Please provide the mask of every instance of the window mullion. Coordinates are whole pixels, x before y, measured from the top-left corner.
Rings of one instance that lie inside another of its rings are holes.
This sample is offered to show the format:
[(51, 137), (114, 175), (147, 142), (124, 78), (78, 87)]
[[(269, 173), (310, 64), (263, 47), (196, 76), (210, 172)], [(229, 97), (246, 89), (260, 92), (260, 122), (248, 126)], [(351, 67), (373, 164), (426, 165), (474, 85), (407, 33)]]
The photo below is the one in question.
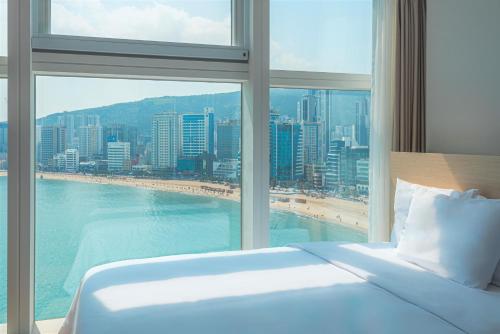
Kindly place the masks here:
[(248, 41), (249, 33), (248, 35), (249, 13), (249, 6), (250, 2), (245, 0), (232, 0), (232, 46), (238, 46), (244, 48), (248, 48)]
[(8, 333), (30, 333), (33, 326), (34, 272), (34, 135), (33, 84), (31, 66), (31, 8), (29, 0), (8, 0), (8, 54), (9, 58), (8, 79), (9, 158), (8, 197)]
[(248, 30), (250, 55), (249, 60), (249, 80), (243, 84), (242, 105), (242, 247), (245, 249), (265, 247), (269, 246), (269, 133), (268, 129), (269, 107), (269, 0), (248, 1), (249, 28)]

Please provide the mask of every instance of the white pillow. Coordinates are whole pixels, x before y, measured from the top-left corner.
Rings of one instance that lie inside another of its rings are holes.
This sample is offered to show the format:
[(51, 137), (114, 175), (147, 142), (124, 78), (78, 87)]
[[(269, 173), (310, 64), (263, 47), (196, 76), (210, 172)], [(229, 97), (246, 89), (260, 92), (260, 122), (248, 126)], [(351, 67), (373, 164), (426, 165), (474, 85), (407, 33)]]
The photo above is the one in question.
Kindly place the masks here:
[(469, 287), (485, 289), (491, 281), (493, 275), (500, 258), (500, 243), (497, 238), (500, 234), (500, 200), (454, 198), (423, 189), (419, 189), (415, 192), (406, 224), (406, 229), (398, 246), (398, 255), (408, 261), (414, 263), (443, 277), (457, 282)]
[(391, 234), (391, 241), (397, 246), (400, 240), (405, 227), (405, 223), (408, 215), (413, 195), (417, 189), (423, 189), (431, 191), (437, 194), (442, 194), (455, 197), (472, 198), (479, 195), (479, 191), (475, 189), (468, 190), (464, 192), (457, 191), (452, 189), (444, 189), (424, 186), (407, 182), (398, 178), (397, 180), (394, 203), (394, 223)]

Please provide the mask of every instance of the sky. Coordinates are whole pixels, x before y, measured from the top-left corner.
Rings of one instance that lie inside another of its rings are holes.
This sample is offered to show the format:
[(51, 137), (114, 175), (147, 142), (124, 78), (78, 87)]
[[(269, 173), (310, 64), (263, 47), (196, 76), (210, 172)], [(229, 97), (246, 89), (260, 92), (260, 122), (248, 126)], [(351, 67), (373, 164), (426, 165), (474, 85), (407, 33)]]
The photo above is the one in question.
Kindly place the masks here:
[[(371, 73), (371, 0), (271, 0), (271, 43), (271, 69), (322, 71), (350, 73)], [(231, 38), (230, 0), (52, 0), (52, 15), (51, 28), (53, 33), (100, 37), (107, 37), (229, 45)], [(210, 84), (123, 80), (43, 77), (37, 79), (37, 118), (57, 112), (105, 105), (156, 96), (173, 95), (189, 95), (224, 92), (238, 90), (241, 86), (232, 84)], [(6, 54), (5, 0), (0, 0), (0, 37), (0, 56)], [(0, 121), (5, 119), (4, 101), (5, 93), (0, 92)]]

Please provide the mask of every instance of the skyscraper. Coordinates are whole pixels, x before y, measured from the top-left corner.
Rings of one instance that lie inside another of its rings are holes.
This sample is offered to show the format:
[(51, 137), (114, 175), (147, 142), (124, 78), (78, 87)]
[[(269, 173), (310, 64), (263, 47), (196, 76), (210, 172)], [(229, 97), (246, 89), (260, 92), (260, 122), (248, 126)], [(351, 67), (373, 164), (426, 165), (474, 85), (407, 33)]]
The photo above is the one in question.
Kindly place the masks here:
[(80, 115), (77, 115), (75, 119), (75, 125), (76, 127), (85, 126), (101, 126), (100, 117), (99, 115), (91, 114), (84, 114)]
[(318, 122), (319, 118), (319, 106), (318, 99), (314, 94), (309, 94), (303, 96), (301, 100), (297, 104), (297, 122)]
[(357, 145), (362, 146), (369, 146), (369, 121), (368, 102), (368, 98), (364, 98), (356, 103), (356, 111), (355, 138)]
[(303, 140), (304, 160), (304, 164), (314, 164), (321, 163), (322, 161), (321, 146), (322, 148), (322, 139), (321, 135), (322, 131), (321, 123), (317, 122), (312, 123), (306, 122), (302, 123)]
[(154, 170), (165, 170), (177, 168), (177, 160), (179, 151), (178, 140), (179, 131), (178, 129), (179, 123), (177, 114), (174, 112), (164, 112), (153, 115), (152, 134), (152, 148), (151, 157), (152, 165)]
[(44, 167), (48, 167), (52, 161), (55, 155), (59, 153), (63, 153), (66, 149), (66, 136), (65, 127), (55, 125), (49, 126), (41, 126), (41, 140), (40, 147), (41, 151), (40, 156), (40, 161)]
[(213, 109), (211, 108), (205, 108), (204, 113), (196, 114), (183, 114), (181, 118), (181, 155), (186, 158), (193, 158), (198, 157), (205, 153), (209, 155), (214, 155), (215, 147), (215, 125)]
[(281, 121), (275, 117), (271, 116), (270, 129), (270, 175), (271, 181), (279, 182), (282, 181), (296, 181), (302, 179), (304, 174), (303, 149), (302, 126), (294, 121)]
[(80, 126), (78, 129), (78, 146), (81, 159), (82, 158), (89, 160), (103, 155), (103, 138), (102, 127), (93, 125), (88, 125), (86, 126)]
[(231, 120), (217, 123), (217, 160), (230, 159), (236, 159), (240, 150), (240, 144), (241, 126), (239, 120)]
[(59, 116), (58, 117), (58, 125), (62, 126), (66, 128), (66, 142), (67, 146), (73, 148), (77, 147), (78, 142), (77, 138), (78, 134), (77, 131), (78, 127), (75, 125), (77, 125), (75, 121), (75, 116), (70, 113), (64, 111), (63, 115)]
[(368, 194), (369, 182), (369, 159), (360, 159), (356, 161), (356, 189), (359, 194), (363, 194), (367, 195)]
[(319, 100), (314, 90), (310, 90), (308, 95), (304, 95), (298, 103), (297, 108), (297, 122), (302, 125), (303, 140), (304, 164), (315, 164), (322, 163), (324, 159), (324, 151), (323, 153), (324, 146), (323, 142), (324, 130), (324, 126), (321, 121), (319, 106), (320, 108)]
[(333, 190), (341, 184), (341, 158), (342, 152), (345, 148), (345, 142), (341, 140), (332, 140), (329, 146), (330, 148), (327, 158), (326, 172), (325, 183), (326, 188)]
[(348, 186), (356, 186), (357, 180), (357, 160), (364, 160), (368, 159), (369, 155), (369, 151), (367, 146), (354, 146), (348, 147), (346, 146), (341, 153), (341, 164), (340, 168), (341, 176), (341, 184)]
[(73, 173), (78, 172), (79, 168), (79, 151), (76, 149), (66, 149), (65, 153), (66, 159), (65, 159), (66, 164), (65, 168), (66, 172)]
[(131, 159), (134, 159), (138, 153), (137, 148), (138, 135), (138, 131), (136, 127), (132, 127), (121, 124), (113, 124), (103, 128), (103, 152), (107, 155), (107, 146), (109, 142), (126, 142), (130, 143), (130, 153)]
[(108, 171), (113, 172), (121, 172), (130, 170), (131, 166), (130, 163), (130, 143), (126, 142), (110, 142), (107, 146), (108, 167)]
[(318, 90), (319, 106), (319, 113), (323, 130), (323, 137), (322, 154), (324, 159), (326, 159), (328, 154), (331, 141), (335, 136), (335, 127), (333, 123), (333, 117), (335, 110), (334, 98), (336, 91), (332, 90)]
[(207, 141), (207, 148), (206, 152), (211, 156), (214, 156), (215, 152), (215, 119), (214, 108), (210, 107), (205, 107), (204, 109), (205, 121)]

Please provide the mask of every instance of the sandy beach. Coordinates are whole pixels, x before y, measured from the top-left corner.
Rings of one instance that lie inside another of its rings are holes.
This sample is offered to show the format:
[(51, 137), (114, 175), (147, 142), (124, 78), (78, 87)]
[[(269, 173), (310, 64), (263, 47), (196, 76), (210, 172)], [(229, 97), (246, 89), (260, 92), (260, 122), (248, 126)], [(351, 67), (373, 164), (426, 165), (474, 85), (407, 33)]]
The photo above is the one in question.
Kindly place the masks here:
[[(284, 194), (271, 191), (271, 208), (279, 210), (287, 211), (320, 220), (343, 225), (365, 232), (368, 230), (368, 206), (363, 203), (330, 197), (318, 198), (301, 194)], [(37, 178), (43, 177), (45, 179), (70, 181), (99, 184), (106, 184), (137, 187), (147, 189), (163, 191), (176, 192), (185, 194), (214, 197), (236, 201), (240, 201), (241, 195), (239, 188), (232, 188), (228, 185), (197, 181), (187, 180), (169, 180), (141, 179), (129, 177), (112, 177), (85, 175), (79, 174), (49, 173), (45, 172), (43, 173), (37, 173)], [(0, 172), (1, 175), (6, 173)]]

